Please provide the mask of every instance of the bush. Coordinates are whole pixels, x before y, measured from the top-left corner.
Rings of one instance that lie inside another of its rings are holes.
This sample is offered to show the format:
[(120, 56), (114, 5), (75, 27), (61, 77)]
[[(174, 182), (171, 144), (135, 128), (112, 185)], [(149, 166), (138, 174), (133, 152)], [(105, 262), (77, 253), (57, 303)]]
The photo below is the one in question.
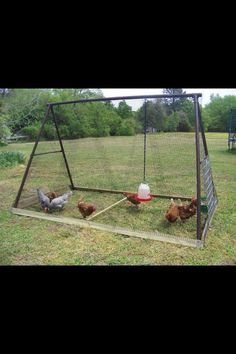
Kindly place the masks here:
[(60, 125), (62, 126), (59, 126), (59, 132), (62, 139), (69, 138), (70, 136), (70, 132), (68, 126), (64, 125)]
[(120, 127), (117, 135), (124, 136), (131, 136), (135, 134), (135, 124), (133, 120), (134, 119), (127, 119), (123, 120)]
[(6, 142), (0, 140), (0, 147), (4, 147), (8, 145)]
[(179, 112), (179, 124), (177, 128), (177, 131), (183, 132), (187, 132), (191, 131), (191, 125), (187, 116), (184, 112)]
[(11, 135), (11, 131), (7, 125), (7, 115), (0, 115), (0, 139), (3, 139)]
[(25, 157), (23, 153), (19, 152), (1, 152), (0, 155), (0, 166), (3, 167), (9, 167), (14, 166), (18, 164), (26, 162), (25, 161)]
[(35, 140), (37, 137), (39, 133), (39, 128), (40, 130), (39, 124), (34, 124), (36, 125), (31, 125), (23, 128), (21, 129), (21, 133), (27, 136), (31, 140)]
[(165, 131), (168, 132), (176, 132), (180, 121), (180, 117), (178, 113), (176, 112), (175, 114), (173, 111), (173, 113), (166, 117), (165, 122)]
[(54, 125), (50, 124), (45, 124), (44, 129), (44, 131), (43, 136), (48, 140), (52, 140), (56, 138), (58, 138), (56, 133), (56, 129)]

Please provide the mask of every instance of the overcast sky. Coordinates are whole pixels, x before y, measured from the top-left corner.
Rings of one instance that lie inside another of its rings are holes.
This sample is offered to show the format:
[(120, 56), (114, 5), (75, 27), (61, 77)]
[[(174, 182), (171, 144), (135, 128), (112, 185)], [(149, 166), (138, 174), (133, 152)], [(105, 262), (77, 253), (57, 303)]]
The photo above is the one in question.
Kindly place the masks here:
[[(163, 89), (136, 89), (138, 88), (132, 89), (122, 89), (118, 88), (120, 89), (101, 89), (105, 97), (125, 96), (138, 95), (144, 95), (161, 94), (163, 93)], [(186, 88), (188, 89), (183, 88), (183, 90), (187, 93), (202, 93), (202, 102), (201, 102), (203, 106), (210, 102), (210, 95), (213, 94), (218, 94), (223, 97), (223, 96), (228, 95), (235, 95), (236, 97), (236, 88), (234, 89), (205, 89), (207, 88), (199, 89), (201, 88), (194, 89)], [(132, 107), (135, 108), (137, 107)]]

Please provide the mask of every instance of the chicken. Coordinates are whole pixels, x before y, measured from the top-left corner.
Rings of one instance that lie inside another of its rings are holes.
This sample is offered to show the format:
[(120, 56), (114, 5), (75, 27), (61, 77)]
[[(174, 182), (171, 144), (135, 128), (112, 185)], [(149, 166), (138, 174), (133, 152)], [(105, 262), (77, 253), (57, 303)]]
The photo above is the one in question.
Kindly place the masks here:
[(37, 189), (38, 197), (40, 203), (45, 212), (51, 211), (57, 209), (62, 209), (67, 202), (68, 202), (68, 197), (73, 194), (72, 193), (71, 191), (64, 194), (63, 195), (50, 200), (50, 198), (43, 193), (40, 189)]
[(135, 198), (135, 194), (131, 193), (123, 193), (123, 195), (127, 197), (127, 200), (133, 204), (137, 208), (140, 206), (138, 205), (142, 203), (136, 199)]
[(39, 189), (37, 189), (38, 198), (42, 208), (43, 208), (46, 213), (48, 209), (48, 208), (50, 204), (50, 200), (49, 197), (48, 197)]
[(70, 192), (65, 193), (61, 196), (54, 198), (50, 203), (48, 207), (48, 211), (57, 210), (55, 209), (61, 210), (68, 201), (69, 196), (71, 196), (73, 194), (72, 191), (68, 191)]
[(196, 197), (192, 197), (191, 202), (192, 206), (193, 206), (197, 207), (197, 198)]
[(196, 214), (197, 206), (197, 200), (194, 196), (191, 200), (191, 203), (183, 206), (181, 201), (181, 205), (178, 206), (179, 214), (180, 219), (183, 220), (187, 219), (195, 215)]
[(179, 211), (178, 206), (174, 201), (172, 197), (171, 199), (171, 203), (168, 210), (167, 211), (165, 215), (165, 218), (170, 222), (174, 222), (178, 219), (179, 215)]
[(85, 201), (80, 200), (78, 203), (78, 208), (83, 217), (83, 218), (87, 218), (86, 217), (91, 215), (95, 210), (96, 212), (96, 206), (93, 204), (83, 202)]
[(180, 199), (179, 200), (179, 205), (175, 203), (173, 199), (171, 199), (171, 204), (165, 216), (167, 220), (171, 222), (175, 222), (178, 218), (178, 216), (181, 220), (185, 220), (195, 215), (197, 210), (197, 200), (194, 196), (193, 198), (192, 196), (191, 203), (183, 205)]
[(50, 194), (48, 196), (50, 200), (50, 202), (54, 199), (60, 196), (55, 192), (50, 192)]

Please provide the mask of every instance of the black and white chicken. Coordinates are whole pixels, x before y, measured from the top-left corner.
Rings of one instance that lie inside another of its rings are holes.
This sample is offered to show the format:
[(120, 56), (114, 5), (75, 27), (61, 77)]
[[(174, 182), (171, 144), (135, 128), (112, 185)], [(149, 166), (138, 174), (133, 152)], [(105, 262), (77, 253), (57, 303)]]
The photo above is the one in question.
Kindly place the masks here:
[(50, 199), (39, 189), (37, 189), (38, 198), (42, 208), (43, 208), (45, 212), (47, 212), (50, 204)]
[(50, 200), (43, 192), (38, 189), (37, 189), (39, 201), (41, 204), (41, 205), (45, 212), (56, 210), (61, 210), (68, 201), (69, 196), (73, 195), (72, 191), (65, 193), (63, 195), (53, 199), (50, 202)]

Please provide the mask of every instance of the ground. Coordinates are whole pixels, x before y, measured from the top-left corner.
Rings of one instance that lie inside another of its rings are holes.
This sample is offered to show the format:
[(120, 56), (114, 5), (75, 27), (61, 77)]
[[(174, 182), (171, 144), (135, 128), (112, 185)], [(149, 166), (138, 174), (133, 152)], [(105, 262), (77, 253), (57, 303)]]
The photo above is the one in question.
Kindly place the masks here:
[[(235, 154), (227, 151), (227, 134), (207, 133), (207, 140), (215, 184), (219, 201), (218, 207), (212, 223), (212, 227), (208, 234), (204, 249), (197, 249), (149, 240), (123, 236), (94, 230), (84, 229), (73, 226), (58, 224), (51, 222), (12, 215), (9, 210), (13, 202), (25, 169), (24, 165), (11, 168), (0, 169), (0, 192), (1, 196), (0, 213), (0, 265), (10, 264), (29, 265), (35, 264), (44, 265), (112, 265), (120, 264), (135, 265), (231, 265), (236, 264), (236, 222), (235, 201), (236, 173)], [(18, 150), (26, 154), (28, 159), (32, 149), (33, 143), (17, 143), (0, 149), (1, 151)], [(120, 145), (128, 139), (120, 137), (115, 139)], [(183, 188), (185, 187), (186, 181), (182, 181)], [(93, 158), (92, 153), (89, 159)]]

